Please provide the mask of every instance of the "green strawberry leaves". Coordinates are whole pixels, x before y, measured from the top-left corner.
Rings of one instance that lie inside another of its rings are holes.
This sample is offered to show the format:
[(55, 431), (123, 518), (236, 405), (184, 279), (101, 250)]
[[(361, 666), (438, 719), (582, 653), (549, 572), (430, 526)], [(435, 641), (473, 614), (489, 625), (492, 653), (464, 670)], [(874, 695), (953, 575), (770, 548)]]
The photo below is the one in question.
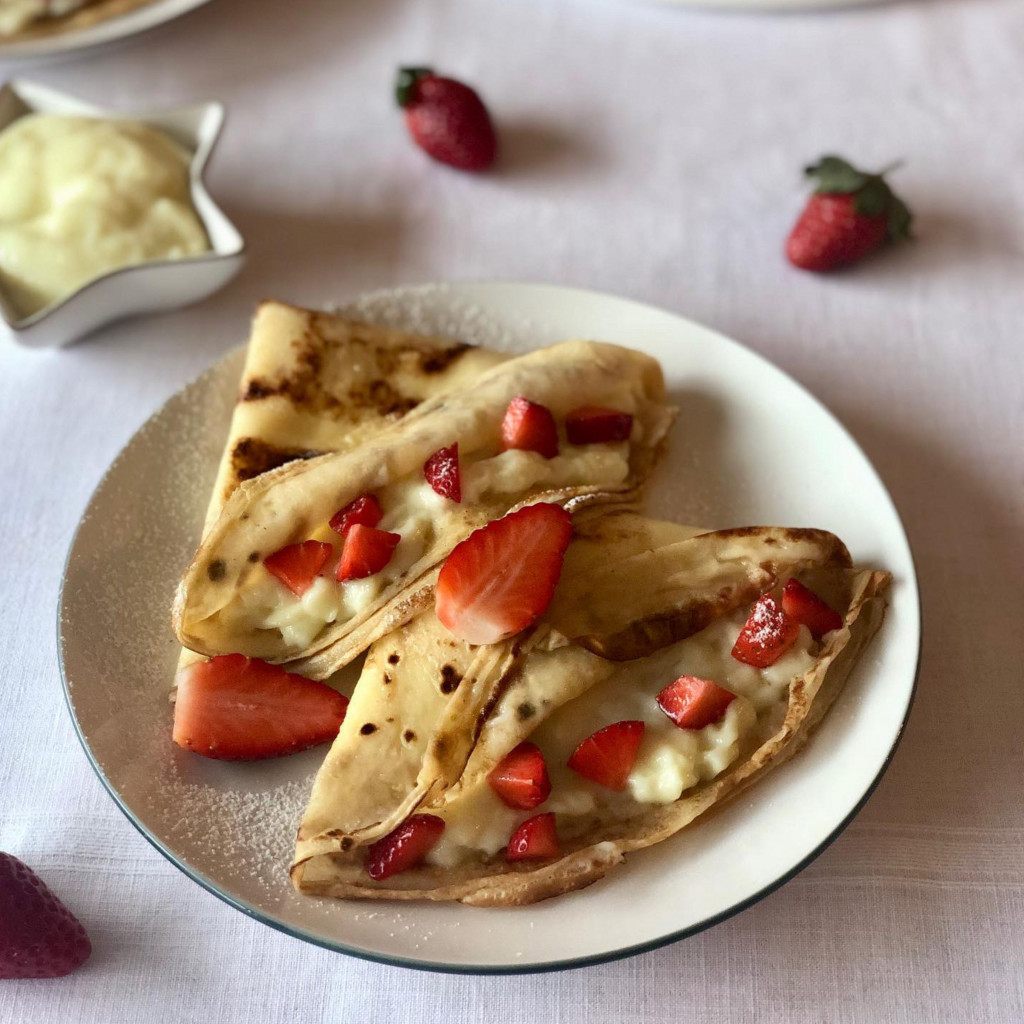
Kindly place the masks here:
[(413, 67), (403, 67), (399, 69), (395, 87), (395, 97), (399, 106), (404, 108), (412, 101), (415, 84), (421, 78), (434, 73), (432, 68), (417, 66)]
[(869, 218), (885, 217), (887, 221), (887, 236), (889, 240), (905, 239), (911, 237), (910, 229), (912, 215), (908, 207), (891, 189), (884, 178), (885, 171), (875, 174), (869, 174), (861, 171), (844, 159), (834, 155), (826, 155), (816, 163), (805, 168), (805, 175), (816, 181), (815, 192), (819, 194), (850, 194), (854, 196), (855, 209), (858, 214)]

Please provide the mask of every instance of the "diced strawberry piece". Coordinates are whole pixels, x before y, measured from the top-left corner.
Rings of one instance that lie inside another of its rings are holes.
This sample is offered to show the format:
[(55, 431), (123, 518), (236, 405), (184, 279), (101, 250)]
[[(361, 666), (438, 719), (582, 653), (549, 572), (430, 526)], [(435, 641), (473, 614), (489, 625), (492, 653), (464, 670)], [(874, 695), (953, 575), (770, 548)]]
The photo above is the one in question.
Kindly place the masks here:
[(232, 653), (190, 666), (178, 674), (174, 717), (173, 740), (180, 746), (207, 757), (225, 760), (254, 760), (293, 753), (334, 739), (346, 714), (348, 699), (326, 685), (289, 672), (260, 660)]
[(842, 628), (843, 618), (811, 590), (794, 578), (790, 578), (783, 589), (782, 606), (785, 613), (797, 622), (807, 626), (816, 640), (820, 640), (826, 633)]
[(343, 550), (337, 573), (337, 581), (361, 579), (377, 573), (390, 562), (395, 548), (401, 539), (400, 534), (384, 531), (357, 523), (350, 527), (346, 536)]
[(289, 545), (264, 558), (264, 564), (268, 571), (297, 596), (304, 594), (310, 587), (332, 554), (332, 544), (310, 540)]
[(331, 519), (329, 524), (332, 529), (343, 536), (347, 535), (350, 528), (357, 524), (374, 528), (380, 521), (383, 515), (381, 505), (375, 495), (368, 493), (358, 497), (337, 512)]
[(511, 751), (488, 775), (488, 780), (493, 790), (506, 805), (513, 808), (527, 810), (537, 807), (547, 799), (551, 791), (551, 785), (543, 755), (539, 748), (533, 743), (523, 742)]
[(528, 819), (521, 824), (512, 835), (509, 841), (506, 855), (509, 862), (540, 859), (550, 859), (559, 856), (560, 851), (557, 837), (555, 813), (544, 812)]
[(665, 687), (656, 698), (660, 708), (680, 729), (701, 729), (720, 720), (728, 707), (735, 698), (735, 694), (719, 686), (712, 681), (689, 675), (684, 675)]
[(455, 502), (461, 502), (461, 479), (458, 454), (458, 442), (450, 446), (441, 448), (428, 459), (424, 466), (424, 476), (436, 493)]
[(445, 822), (437, 816), (426, 814), (414, 814), (390, 833), (368, 847), (366, 864), (368, 873), (372, 879), (379, 881), (419, 865), (439, 840), (445, 829)]
[(549, 503), (538, 503), (520, 509), (477, 530), (452, 550), (441, 570), (436, 587), (435, 610), (440, 622), (454, 635), (470, 644), (490, 644), (508, 638), (529, 626), (546, 611), (552, 599), (572, 530), (570, 514), (560, 506)]
[(65, 976), (80, 967), (90, 956), (91, 944), (84, 927), (39, 877), (19, 859), (7, 853), (0, 853), (0, 979), (53, 978)]
[(566, 416), (565, 426), (569, 443), (576, 445), (619, 442), (629, 440), (632, 428), (633, 418), (631, 414), (605, 407), (595, 406), (583, 406), (572, 411)]
[(592, 781), (616, 791), (624, 789), (636, 759), (645, 730), (643, 721), (620, 721), (597, 731), (581, 742), (567, 761), (568, 767)]
[(556, 424), (553, 415), (546, 406), (532, 402), (521, 396), (512, 399), (505, 413), (501, 427), (503, 450), (517, 449), (537, 452), (546, 458), (552, 458), (558, 455), (558, 440)]
[(756, 602), (748, 619), (739, 634), (731, 653), (736, 660), (758, 668), (764, 668), (776, 663), (793, 645), (799, 636), (799, 624), (788, 617), (771, 594), (764, 594)]

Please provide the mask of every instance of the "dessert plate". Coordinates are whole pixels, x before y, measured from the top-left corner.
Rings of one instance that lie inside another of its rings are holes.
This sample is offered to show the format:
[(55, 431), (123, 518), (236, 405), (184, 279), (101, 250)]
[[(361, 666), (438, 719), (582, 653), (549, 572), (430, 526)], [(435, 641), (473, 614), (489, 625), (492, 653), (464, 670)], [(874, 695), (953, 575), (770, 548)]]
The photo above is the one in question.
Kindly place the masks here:
[(210, 1), (208, 0), (150, 0), (152, 1), (83, 26), (33, 37), (0, 39), (0, 61), (38, 60), (51, 59), (126, 38), (166, 23)]
[(902, 525), (886, 489), (856, 443), (818, 401), (770, 363), (742, 346), (680, 317), (624, 299), (553, 286), (505, 283), (429, 286), (369, 295), (346, 308), (355, 317), (511, 350), (524, 350), (572, 336), (620, 342), (648, 352), (661, 360), (679, 417), (647, 507), (650, 515), (710, 527), (762, 524), (822, 527), (844, 538), (858, 564), (887, 568), (895, 575), (886, 620), (808, 748), (705, 822), (631, 858), (607, 878), (580, 892), (525, 908), (488, 910), (452, 905), (339, 902), (298, 896), (286, 875), (295, 831), (323, 748), (276, 760), (246, 764), (207, 761), (177, 748), (170, 740), (171, 712), (167, 696), (178, 655), (168, 612), (178, 577), (193, 554), (229, 420), (244, 354), (234, 351), (168, 401), (139, 431), (114, 462), (94, 493), (72, 543), (60, 596), (59, 649), (68, 703), (84, 747), (114, 800), (149, 840), (189, 876), (236, 908), (292, 935), (343, 952), (404, 966), (477, 973), (557, 969), (625, 956), (688, 936), (741, 910), (797, 873), (851, 821), (881, 776), (902, 733), (914, 691), (919, 649), (919, 606), (914, 567)]

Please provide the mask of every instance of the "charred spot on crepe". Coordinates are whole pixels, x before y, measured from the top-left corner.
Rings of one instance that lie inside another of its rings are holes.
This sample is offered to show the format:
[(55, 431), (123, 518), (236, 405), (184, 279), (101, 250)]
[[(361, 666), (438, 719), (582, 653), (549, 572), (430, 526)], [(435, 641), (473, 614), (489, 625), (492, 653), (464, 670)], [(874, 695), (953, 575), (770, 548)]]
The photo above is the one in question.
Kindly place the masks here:
[(457, 689), (462, 680), (462, 676), (457, 672), (453, 666), (449, 664), (445, 664), (442, 668), (441, 673), (441, 678), (440, 689), (443, 694), (451, 694)]
[(248, 562), (255, 564), (260, 561), (260, 555), (258, 551), (254, 551), (249, 554), (247, 558)]
[(371, 735), (377, 730), (377, 726), (372, 723), (365, 723), (360, 729), (360, 735)]
[(534, 705), (529, 702), (522, 702), (516, 709), (517, 718), (521, 721), (525, 721), (532, 717), (536, 712)]
[(388, 656), (388, 663), (391, 665), (397, 665), (400, 660), (400, 656), (396, 651)]
[(392, 681), (392, 676), (388, 673), (384, 673), (382, 679), (383, 685), (389, 685)]
[(403, 734), (403, 740), (407, 743), (411, 743), (416, 740), (416, 735), (414, 731), (410, 729), (406, 729)]
[(206, 571), (207, 575), (211, 582), (219, 582), (225, 578), (227, 570), (226, 565), (223, 559), (217, 559), (208, 563)]
[(234, 476), (237, 481), (249, 480), (295, 460), (306, 460), (326, 454), (323, 450), (279, 447), (253, 437), (239, 439), (232, 450), (230, 458)]

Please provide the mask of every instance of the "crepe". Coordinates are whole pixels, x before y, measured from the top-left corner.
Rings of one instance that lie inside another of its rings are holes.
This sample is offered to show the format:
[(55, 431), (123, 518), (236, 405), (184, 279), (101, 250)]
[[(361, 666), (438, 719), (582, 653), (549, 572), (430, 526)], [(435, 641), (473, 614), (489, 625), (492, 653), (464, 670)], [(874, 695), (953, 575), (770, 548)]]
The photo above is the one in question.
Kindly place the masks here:
[[(42, 11), (34, 17), (27, 11), (22, 17), (12, 15), (11, 24), (20, 26), (13, 29), (0, 32), (0, 43), (41, 38), (80, 30), (147, 5), (155, 0), (87, 0), (83, 4), (63, 15), (49, 15)], [(19, 10), (15, 15), (23, 15)]]
[[(239, 653), (283, 664), (310, 678), (325, 678), (429, 604), (438, 567), (453, 547), (477, 528), (515, 508), (538, 501), (556, 502), (574, 510), (590, 504), (636, 500), (659, 457), (675, 412), (666, 403), (661, 367), (650, 357), (619, 346), (573, 340), (500, 363), (464, 385), (428, 399), (391, 426), (338, 453), (296, 461), (243, 482), (230, 494), (183, 578), (175, 603), (174, 624), (181, 643), (200, 654)], [(379, 527), (403, 537), (387, 569), (343, 589), (324, 583), (300, 599), (292, 597), (264, 568), (262, 559), (288, 545), (310, 539), (340, 544), (340, 538), (326, 524), (338, 510), (366, 492), (377, 495), (386, 513)], [(547, 407), (559, 423), (578, 406), (606, 406), (633, 416), (629, 441), (575, 446), (562, 443), (561, 454), (548, 460), (534, 451), (501, 451), (501, 422), (509, 402), (520, 395)], [(438, 496), (424, 478), (424, 464), (434, 451), (458, 442), (463, 479), (463, 500), (460, 505)], [(392, 379), (386, 375), (380, 384), (391, 412)], [(306, 378), (315, 384), (323, 368), (316, 364), (306, 367)], [(304, 448), (318, 445), (301, 431)]]
[[(371, 326), (328, 313), (312, 311), (274, 301), (261, 302), (254, 315), (238, 397), (205, 520), (204, 533), (217, 520), (228, 498), (241, 484), (288, 463), (356, 447), (395, 422), (426, 399), (469, 382), (508, 356), (459, 342)], [(179, 663), (182, 667), (200, 658), (186, 648)]]
[[(880, 624), (888, 573), (853, 569), (843, 543), (826, 531), (767, 528), (707, 532), (646, 520), (630, 512), (578, 516), (554, 603), (533, 629), (500, 644), (474, 648), (451, 637), (429, 611), (371, 648), (339, 734), (318, 775), (299, 831), (291, 878), (304, 893), (339, 897), (450, 900), (493, 907), (528, 903), (582, 887), (601, 877), (632, 851), (663, 841), (797, 751), (837, 694), (857, 654)], [(798, 644), (772, 667), (759, 670), (735, 662), (728, 653), (755, 597), (784, 584), (791, 575), (806, 583), (843, 615), (843, 626), (816, 642), (803, 626)], [(564, 768), (566, 752), (605, 723), (637, 718), (649, 723), (627, 794), (614, 794)], [(424, 865), (374, 883), (364, 867), (367, 845), (387, 835), (415, 811), (445, 819), (445, 834)], [(738, 695), (719, 723), (687, 737), (661, 714), (651, 696), (681, 674), (715, 678)], [(542, 747), (552, 776), (553, 794), (535, 811), (514, 811), (496, 799), (486, 775), (527, 737)], [(532, 814), (551, 810), (558, 817), (561, 854), (555, 861), (506, 863), (503, 850), (513, 829)]]

